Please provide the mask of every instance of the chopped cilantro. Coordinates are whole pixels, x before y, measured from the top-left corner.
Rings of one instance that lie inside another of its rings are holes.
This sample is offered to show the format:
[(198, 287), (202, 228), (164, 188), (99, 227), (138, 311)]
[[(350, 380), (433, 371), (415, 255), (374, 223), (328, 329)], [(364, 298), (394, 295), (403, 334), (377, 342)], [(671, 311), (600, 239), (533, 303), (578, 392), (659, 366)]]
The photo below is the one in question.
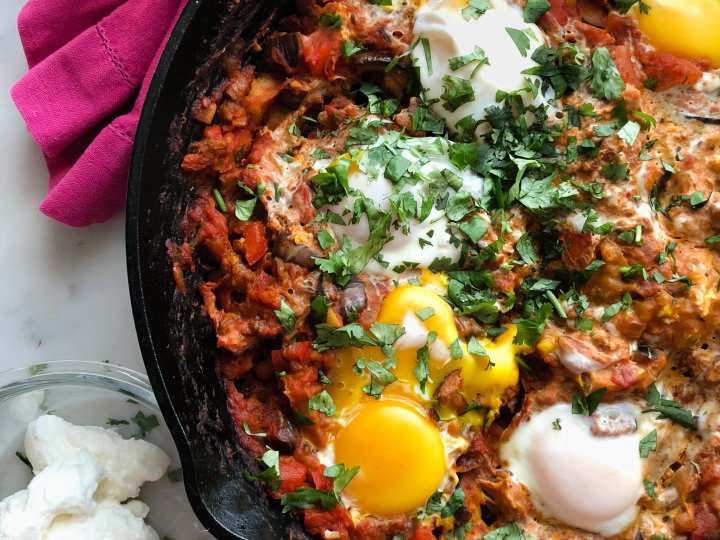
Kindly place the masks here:
[(613, 100), (619, 98), (626, 86), (619, 73), (612, 57), (607, 49), (603, 47), (599, 47), (595, 49), (592, 58), (592, 79), (590, 83), (590, 89), (596, 97), (608, 100)]
[(632, 298), (628, 292), (625, 292), (621, 300), (610, 305), (606, 307), (602, 316), (601, 319), (602, 322), (606, 322), (616, 315), (622, 310), (627, 310), (632, 302)]
[(612, 181), (617, 181), (626, 179), (628, 174), (628, 163), (607, 163), (602, 166), (600, 170), (600, 174), (605, 178)]
[(417, 316), (421, 321), (425, 321), (431, 317), (435, 315), (435, 309), (431, 307), (426, 307), (415, 312)]
[(333, 237), (326, 229), (321, 229), (317, 235), (317, 239), (319, 244), (322, 249), (327, 249), (335, 244), (335, 241)]
[(517, 333), (513, 340), (514, 344), (523, 344), (534, 345), (539, 339), (553, 311), (553, 306), (549, 303), (543, 303), (533, 318), (527, 317), (514, 320), (513, 323), (517, 325)]
[(615, 6), (618, 12), (622, 14), (627, 14), (630, 9), (636, 4), (639, 4), (639, 9), (642, 14), (648, 14), (651, 8), (651, 6), (642, 0), (615, 0)]
[(645, 398), (649, 408), (643, 411), (644, 413), (653, 412), (659, 413), (657, 419), (668, 419), (684, 427), (691, 429), (695, 429), (695, 419), (691, 411), (684, 409), (680, 403), (670, 400), (662, 398), (654, 383), (648, 388)]
[(339, 28), (343, 25), (343, 18), (339, 15), (325, 12), (321, 16), (319, 20), (319, 25), (325, 27), (329, 28), (331, 30), (335, 30)]
[(512, 523), (496, 529), (487, 533), (483, 536), (483, 540), (535, 540), (534, 537), (528, 536), (517, 522), (512, 522)]
[(524, 22), (531, 23), (535, 22), (551, 8), (551, 4), (546, 0), (528, 0), (524, 9), (523, 16)]
[(325, 414), (328, 416), (333, 416), (336, 411), (336, 406), (331, 396), (326, 390), (322, 390), (321, 392), (311, 397), (308, 402), (308, 410), (315, 410)]
[(449, 59), (449, 66), (452, 71), (455, 71), (469, 64), (477, 62), (477, 63), (470, 76), (471, 79), (473, 79), (481, 67), (489, 64), (489, 60), (486, 55), (484, 50), (476, 45), (473, 52), (463, 56), (454, 57)]
[(397, 380), (396, 376), (388, 370), (386, 366), (374, 359), (369, 359), (361, 358), (353, 365), (353, 371), (357, 374), (362, 374), (365, 369), (370, 373), (370, 384), (366, 385), (362, 388), (365, 393), (373, 397), (378, 398), (385, 387)]
[(282, 510), (285, 513), (295, 509), (307, 509), (312, 508), (319, 503), (322, 508), (329, 510), (333, 509), (339, 502), (335, 494), (325, 490), (321, 490), (305, 486), (301, 486), (294, 492), (287, 492), (283, 494), (281, 498)]
[[(656, 497), (655, 492), (655, 484), (648, 479), (644, 479), (643, 482), (644, 488), (649, 497), (654, 501)], [(650, 540), (660, 540), (656, 538), (660, 535), (653, 535)]]
[(657, 449), (657, 431), (658, 430), (654, 429), (646, 435), (640, 440), (639, 445), (639, 453), (641, 458), (647, 458), (649, 454)]
[(442, 77), (444, 92), (440, 97), (443, 102), (443, 108), (451, 112), (455, 111), (462, 105), (475, 100), (475, 92), (469, 80), (463, 78), (450, 75), (446, 75)]
[(467, 21), (471, 19), (477, 19), (488, 10), (492, 7), (489, 0), (467, 0), (467, 7), (463, 8), (462, 13), (463, 18)]
[(573, 395), (571, 408), (573, 414), (580, 414), (588, 416), (592, 415), (598, 407), (607, 391), (607, 387), (602, 387), (586, 396), (585, 395), (577, 394)]
[(132, 422), (138, 426), (139, 430), (138, 436), (141, 438), (145, 438), (150, 431), (160, 425), (156, 415), (152, 415), (146, 416), (142, 411), (138, 411), (136, 415), (131, 418)]
[(628, 144), (630, 146), (632, 146), (640, 132), (641, 126), (636, 122), (632, 121), (628, 121), (618, 132), (618, 137)]
[(227, 212), (227, 207), (225, 202), (220, 192), (216, 187), (212, 192), (213, 196), (218, 207), (221, 212)]
[(506, 27), (505, 30), (515, 44), (522, 56), (526, 57), (531, 45), (530, 42), (531, 37), (536, 40), (537, 38), (532, 30), (528, 28), (522, 30)]
[(286, 333), (293, 333), (296, 320), (295, 314), (293, 310), (287, 303), (284, 299), (281, 299), (280, 304), (280, 308), (274, 312), (278, 320), (281, 324)]
[(360, 51), (364, 48), (361, 44), (357, 44), (352, 40), (341, 42), (340, 46), (340, 50), (343, 58), (347, 59), (353, 55)]

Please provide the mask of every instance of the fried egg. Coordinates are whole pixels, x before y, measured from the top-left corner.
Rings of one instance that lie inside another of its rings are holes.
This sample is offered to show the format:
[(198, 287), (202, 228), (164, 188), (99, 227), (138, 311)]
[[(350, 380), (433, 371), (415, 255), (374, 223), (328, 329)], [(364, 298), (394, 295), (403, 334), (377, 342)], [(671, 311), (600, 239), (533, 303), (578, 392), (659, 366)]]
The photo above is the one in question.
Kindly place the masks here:
[[(454, 0), (430, 0), (416, 11), (413, 31), (415, 39), (427, 40), (423, 46), (416, 46), (412, 53), (420, 73), (420, 79), (428, 101), (438, 100), (430, 106), (435, 114), (445, 119), (450, 130), (456, 133), (458, 121), (470, 115), (476, 120), (484, 118), (486, 108), (495, 105), (498, 91), (509, 92), (519, 91), (526, 105), (542, 99), (534, 96), (528, 81), (537, 79), (521, 72), (537, 65), (531, 58), (532, 51), (544, 41), (543, 33), (537, 25), (524, 22), (522, 11), (519, 7), (504, 0), (493, 0), (492, 8), (476, 18), (470, 16), (466, 19), (463, 14), (463, 9), (468, 7), (467, 3)], [(454, 80), (459, 83), (458, 78), (470, 83), (473, 92), (468, 101), (456, 108), (443, 97)], [(508, 32), (519, 32), (519, 39), (529, 41), (529, 48), (522, 53)], [(477, 59), (471, 61), (467, 54)]]
[(532, 415), (517, 427), (510, 437), (500, 448), (501, 462), (529, 489), (534, 505), (547, 517), (555, 518), (569, 525), (606, 536), (611, 536), (624, 530), (634, 521), (638, 511), (637, 502), (643, 492), (644, 465), (639, 452), (640, 439), (653, 429), (652, 421), (632, 403), (600, 405), (592, 416), (573, 414), (568, 403), (558, 403)]
[[(354, 247), (366, 244), (370, 235), (370, 222), (367, 214), (357, 210), (364, 197), (372, 202), (372, 207), (382, 212), (392, 212), (395, 222), (389, 232), (392, 238), (381, 248), (384, 265), (372, 260), (364, 270), (369, 273), (393, 275), (393, 269), (414, 266), (426, 268), (437, 258), (446, 257), (456, 262), (461, 248), (448, 231), (448, 220), (444, 212), (434, 206), (423, 219), (418, 219), (422, 207), (429, 195), (430, 179), (443, 175), (454, 183), (457, 193), (466, 192), (480, 200), (484, 189), (483, 180), (469, 170), (460, 170), (451, 163), (448, 154), (451, 142), (441, 138), (409, 138), (392, 131), (380, 137), (376, 143), (355, 148), (352, 155), (348, 154), (338, 159), (349, 160), (348, 179), (350, 194), (337, 204), (327, 207), (334, 218), (329, 220), (338, 240), (346, 236)], [(397, 199), (408, 195), (413, 200), (402, 203), (404, 209), (408, 209), (408, 202), (414, 208), (400, 219), (397, 213)], [(336, 164), (336, 160), (331, 162), (316, 162), (315, 170)]]
[[(460, 369), (463, 380), (462, 395), (484, 411), (483, 420), (492, 418), (508, 389), (517, 385), (519, 374), (514, 355), (522, 350), (512, 343), (516, 330), (511, 326), (496, 340), (486, 339), (478, 340), (487, 353), (485, 357), (470, 353), (467, 345), (459, 336), (451, 309), (438, 293), (443, 279), (426, 271), (420, 285), (402, 284), (391, 291), (382, 302), (376, 322), (403, 326), (406, 332), (394, 343), (396, 367), (392, 367), (379, 347), (349, 348), (338, 351), (335, 367), (327, 374), (332, 382), (328, 390), (337, 408), (334, 420), (337, 424), (336, 436), (318, 455), (326, 465), (343, 464), (348, 467), (360, 466), (360, 471), (343, 493), (349, 507), (355, 512), (388, 516), (414, 511), (423, 505), (437, 491), (458, 483), (453, 468), (454, 460), (468, 448), (468, 441), (438, 411), (440, 418), (428, 415), (433, 393), (449, 372)], [(371, 373), (357, 369), (359, 363), (374, 360), (386, 367), (396, 379), (388, 384), (377, 397), (368, 394)], [(421, 385), (416, 370), (421, 350), (426, 347), (428, 352), (427, 380)], [(467, 413), (460, 421), (473, 422), (478, 415)]]
[(632, 9), (641, 30), (651, 44), (659, 50), (672, 53), (685, 58), (697, 60), (708, 60), (713, 68), (720, 68), (720, 12), (720, 2), (713, 0), (643, 0), (643, 4), (647, 6), (647, 13), (636, 6)]

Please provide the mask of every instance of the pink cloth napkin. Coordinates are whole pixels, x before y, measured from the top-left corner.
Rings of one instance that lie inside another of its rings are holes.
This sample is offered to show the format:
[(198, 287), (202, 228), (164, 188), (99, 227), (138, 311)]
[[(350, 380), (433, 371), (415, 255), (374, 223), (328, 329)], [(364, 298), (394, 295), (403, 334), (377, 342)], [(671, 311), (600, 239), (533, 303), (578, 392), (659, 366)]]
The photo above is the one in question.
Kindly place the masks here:
[(72, 226), (83, 226), (105, 221), (124, 206), (128, 171), (133, 141), (143, 102), (155, 67), (165, 42), (187, 0), (29, 0), (19, 15), (18, 28), (30, 70), (11, 90), (11, 94), (31, 133), (43, 152), (49, 172), (49, 191), (39, 209), (53, 219)]

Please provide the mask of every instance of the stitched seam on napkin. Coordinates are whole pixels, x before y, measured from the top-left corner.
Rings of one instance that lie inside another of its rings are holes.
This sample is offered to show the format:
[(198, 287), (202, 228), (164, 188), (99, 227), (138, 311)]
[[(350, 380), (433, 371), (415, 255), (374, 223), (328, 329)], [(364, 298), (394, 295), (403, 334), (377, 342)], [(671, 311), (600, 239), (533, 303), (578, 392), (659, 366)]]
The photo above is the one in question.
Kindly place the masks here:
[(107, 37), (105, 35), (104, 30), (101, 26), (101, 24), (97, 24), (96, 26), (99, 37), (109, 56), (113, 64), (126, 82), (133, 89), (135, 85), (131, 77), (124, 67), (112, 48)]
[(113, 123), (108, 126), (111, 130), (129, 142), (133, 142), (134, 138), (130, 130), (124, 129), (119, 127)]

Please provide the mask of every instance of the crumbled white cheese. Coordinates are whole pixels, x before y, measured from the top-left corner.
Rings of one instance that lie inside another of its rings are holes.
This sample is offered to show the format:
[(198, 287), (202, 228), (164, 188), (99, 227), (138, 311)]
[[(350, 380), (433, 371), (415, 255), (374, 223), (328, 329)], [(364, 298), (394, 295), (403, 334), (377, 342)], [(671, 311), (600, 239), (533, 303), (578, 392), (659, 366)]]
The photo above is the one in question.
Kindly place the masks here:
[(54, 415), (43, 415), (29, 425), (25, 439), (26, 454), (36, 474), (40, 473), (50, 463), (74, 455), (83, 448), (102, 466), (103, 474), (96, 496), (98, 500), (107, 499), (121, 501), (138, 496), (142, 485), (146, 482), (158, 480), (165, 472), (171, 459), (159, 448), (143, 440), (125, 439), (114, 431), (94, 426), (75, 426)]
[(105, 540), (157, 540), (159, 535), (142, 520), (148, 513), (148, 507), (139, 501), (132, 501), (124, 505), (111, 502), (100, 502), (96, 511), (92, 515), (73, 517), (63, 516), (56, 519), (44, 540), (76, 540), (80, 539)]
[(158, 534), (143, 522), (149, 508), (140, 501), (121, 502), (138, 495), (143, 482), (159, 479), (167, 469), (171, 459), (162, 450), (145, 441), (126, 440), (113, 431), (97, 427), (77, 427), (55, 416), (46, 415), (35, 420), (29, 425), (25, 440), (25, 450), (36, 474), (26, 489), (8, 497), (0, 502), (0, 540), (158, 540)]

